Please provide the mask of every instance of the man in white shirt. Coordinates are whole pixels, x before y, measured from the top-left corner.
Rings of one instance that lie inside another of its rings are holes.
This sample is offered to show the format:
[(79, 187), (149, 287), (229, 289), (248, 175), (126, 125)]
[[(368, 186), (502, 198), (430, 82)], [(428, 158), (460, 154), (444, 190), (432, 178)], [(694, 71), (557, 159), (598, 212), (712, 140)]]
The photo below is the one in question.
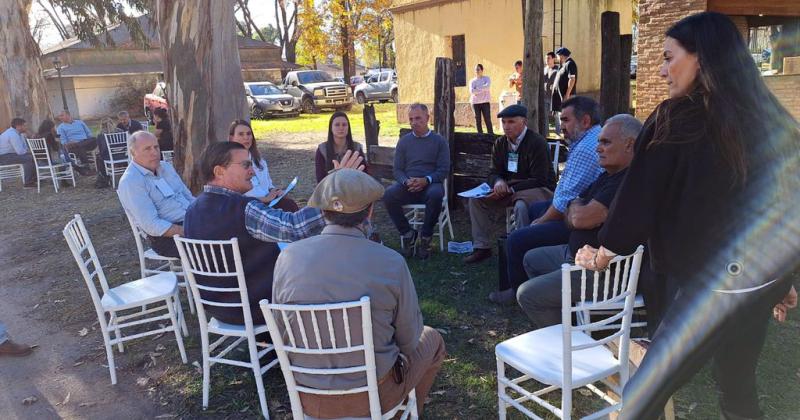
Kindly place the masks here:
[(25, 120), (17, 117), (12, 119), (11, 126), (0, 135), (0, 165), (5, 165), (22, 164), (24, 172), (24, 187), (30, 187), (36, 186), (35, 164), (32, 156), (29, 151), (24, 134), (27, 132)]
[(178, 257), (178, 252), (172, 237), (178, 234), (183, 235), (183, 223), (186, 210), (195, 199), (170, 163), (162, 161), (157, 139), (149, 132), (140, 131), (129, 137), (128, 144), (131, 162), (121, 177), (117, 193), (124, 208), (132, 215), (135, 222), (148, 236), (150, 244), (154, 251), (163, 256)]

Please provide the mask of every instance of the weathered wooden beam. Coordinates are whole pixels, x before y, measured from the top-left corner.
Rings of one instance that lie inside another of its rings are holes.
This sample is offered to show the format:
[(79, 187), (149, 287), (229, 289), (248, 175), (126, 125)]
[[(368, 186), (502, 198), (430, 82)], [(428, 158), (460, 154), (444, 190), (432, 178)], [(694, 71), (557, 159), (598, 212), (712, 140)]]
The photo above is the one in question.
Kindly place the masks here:
[(490, 170), (490, 161), (491, 157), (488, 155), (479, 155), (459, 154), (454, 162), (453, 169), (453, 175), (458, 176), (483, 177), (484, 179), (488, 178)]
[(619, 76), (620, 80), (619, 97), (619, 112), (630, 113), (630, 87), (631, 83), (630, 76), (630, 68), (632, 49), (632, 34), (620, 35), (620, 56), (621, 60), (620, 65), (620, 72)]
[(546, 122), (547, 120), (544, 114), (544, 106), (543, 87), (543, 80), (544, 56), (542, 44), (543, 7), (543, 0), (523, 0), (523, 31), (524, 35), (523, 44), (524, 49), (523, 66), (523, 83), (522, 100), (528, 111), (528, 128), (545, 136), (547, 132)]
[(618, 113), (621, 107), (619, 102), (620, 96), (620, 59), (621, 61), (620, 44), (619, 13), (607, 11), (602, 13), (601, 18), (601, 79), (600, 98), (601, 116), (603, 120)]
[[(455, 121), (454, 113), (455, 109), (454, 66), (453, 59), (444, 57), (437, 57), (435, 63), (434, 100), (434, 131), (443, 136), (449, 145), (451, 162), (455, 161), (454, 137)], [(451, 187), (449, 190), (450, 198), (453, 198), (455, 193)]]
[(373, 145), (377, 147), (379, 138), (380, 122), (376, 119), (374, 107), (372, 104), (364, 104), (363, 114), (365, 133), (365, 141), (367, 146)]

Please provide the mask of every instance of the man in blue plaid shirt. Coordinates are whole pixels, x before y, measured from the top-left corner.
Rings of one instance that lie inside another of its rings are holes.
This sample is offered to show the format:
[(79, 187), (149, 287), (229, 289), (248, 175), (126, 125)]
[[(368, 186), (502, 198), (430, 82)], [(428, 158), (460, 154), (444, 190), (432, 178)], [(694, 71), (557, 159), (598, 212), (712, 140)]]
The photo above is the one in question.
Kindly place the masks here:
[(552, 201), (535, 202), (528, 211), (532, 221), (531, 226), (514, 231), (508, 238), (506, 245), (508, 277), (505, 282), (501, 281), (499, 290), (490, 294), (489, 299), (495, 303), (506, 304), (514, 302), (517, 287), (528, 279), (522, 263), (526, 252), (531, 249), (544, 246), (567, 244), (570, 232), (563, 220), (564, 214), (570, 202), (593, 183), (603, 171), (599, 164), (596, 149), (600, 128), (599, 106), (592, 98), (577, 96), (563, 102), (561, 116), (561, 127), (570, 149), (564, 172), (558, 183)]

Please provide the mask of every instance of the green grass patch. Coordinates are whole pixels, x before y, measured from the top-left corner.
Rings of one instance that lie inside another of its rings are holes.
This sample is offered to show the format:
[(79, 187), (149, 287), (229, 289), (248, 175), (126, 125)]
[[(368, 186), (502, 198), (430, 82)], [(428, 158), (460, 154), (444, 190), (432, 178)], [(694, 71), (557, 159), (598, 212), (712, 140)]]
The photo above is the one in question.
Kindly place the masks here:
[[(302, 114), (297, 117), (283, 118), (275, 118), (263, 120), (255, 120), (251, 121), (254, 132), (256, 138), (264, 138), (269, 133), (279, 132), (290, 133), (301, 133), (306, 132), (327, 133), (331, 112), (327, 111), (315, 114)], [(380, 135), (398, 137), (401, 126), (408, 128), (408, 123), (398, 124), (396, 116), (396, 103), (375, 104), (376, 119), (380, 121)], [(363, 105), (355, 105), (347, 112), (354, 136), (363, 138), (364, 132)]]

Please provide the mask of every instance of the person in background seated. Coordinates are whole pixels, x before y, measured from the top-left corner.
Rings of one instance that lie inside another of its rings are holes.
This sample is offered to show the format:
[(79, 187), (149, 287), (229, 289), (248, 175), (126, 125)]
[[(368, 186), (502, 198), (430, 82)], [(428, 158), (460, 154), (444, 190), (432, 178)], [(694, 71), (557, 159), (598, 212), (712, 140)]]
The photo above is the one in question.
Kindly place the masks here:
[(156, 108), (153, 113), (153, 119), (155, 123), (155, 130), (154, 130), (159, 146), (162, 151), (170, 151), (174, 150), (174, 139), (168, 114), (166, 109), (162, 108)]
[(488, 183), (494, 189), (488, 197), (469, 199), (469, 210), (474, 252), (463, 259), (465, 263), (478, 263), (492, 256), (492, 236), (498, 228), (497, 220), (505, 218), (507, 206), (513, 207), (517, 227), (527, 226), (530, 222), (528, 215), (528, 205), (534, 202), (550, 199), (556, 182), (546, 141), (542, 136), (527, 128), (527, 109), (520, 105), (512, 105), (505, 108), (498, 114), (505, 134), (495, 140), (492, 151)]
[[(413, 256), (415, 252), (418, 258), (425, 259), (429, 256), (433, 230), (442, 209), (442, 199), (444, 195), (443, 182), (447, 182), (450, 166), (450, 153), (448, 144), (442, 136), (431, 131), (428, 127), (429, 115), (427, 105), (415, 103), (409, 106), (408, 115), (412, 132), (405, 135), (399, 140), (395, 151), (393, 171), (396, 182), (385, 191), (384, 203), (391, 219), (403, 239), (401, 252), (407, 257)], [(421, 232), (411, 228), (402, 207), (408, 204), (425, 204), (425, 214)]]
[(143, 126), (139, 121), (131, 119), (127, 111), (120, 111), (117, 115), (118, 123), (116, 127), (120, 130), (127, 132), (128, 134), (132, 134), (138, 131), (144, 130)]
[(571, 99), (565, 103), (561, 114), (562, 128), (565, 138), (570, 146), (570, 150), (564, 171), (558, 183), (552, 200), (538, 202), (531, 205), (529, 209), (529, 216), (533, 221), (530, 226), (515, 230), (508, 238), (506, 244), (509, 288), (495, 292), (490, 295), (490, 301), (501, 304), (508, 304), (514, 301), (516, 288), (527, 279), (523, 266), (523, 257), (528, 250), (542, 246), (565, 244), (569, 241), (570, 232), (563, 220), (567, 205), (597, 179), (602, 172), (596, 151), (600, 125), (599, 106), (592, 98), (578, 96)]
[(13, 118), (11, 122), (11, 126), (0, 135), (0, 165), (6, 165), (21, 164), (23, 167), (24, 187), (35, 187), (37, 183), (36, 169), (33, 157), (30, 152), (24, 135), (27, 131), (26, 126), (26, 121), (21, 118)]
[[(376, 203), (384, 193), (382, 185), (364, 172), (351, 169), (339, 169), (332, 172), (317, 185), (308, 204), (322, 209), (327, 224), (320, 235), (291, 244), (282, 251), (276, 263), (272, 302), (279, 304), (325, 304), (359, 300), (363, 295), (370, 298), (376, 371), (381, 406), (384, 412), (402, 402), (411, 390), (415, 389), (419, 413), (423, 413), (423, 405), (446, 355), (445, 344), (440, 334), (434, 329), (424, 325), (413, 281), (405, 261), (397, 252), (367, 239), (368, 226)], [(343, 395), (313, 395), (300, 392), (303, 409), (307, 415), (318, 418), (369, 417), (369, 404), (366, 392)], [(295, 377), (299, 385), (319, 389), (349, 389), (365, 386), (367, 381), (363, 372), (346, 375), (324, 376), (297, 373)], [(363, 363), (363, 359), (352, 355), (291, 355), (294, 364), (315, 368), (344, 367)], [(343, 329), (338, 329), (336, 341), (345, 339)]]
[[(200, 165), (200, 174), (205, 184), (203, 191), (185, 212), (184, 231), (187, 238), (205, 240), (227, 240), (237, 237), (247, 286), (252, 319), (255, 324), (265, 324), (263, 314), (258, 305), (259, 300), (271, 298), (275, 263), (280, 251), (276, 242), (290, 242), (299, 240), (319, 233), (325, 224), (320, 210), (310, 207), (306, 207), (296, 212), (286, 212), (280, 209), (267, 207), (260, 199), (246, 195), (252, 188), (251, 180), (256, 178), (255, 163), (251, 160), (252, 154), (241, 143), (231, 141), (214, 143), (208, 146), (201, 156)], [(205, 309), (210, 315), (221, 321), (239, 325), (245, 322), (240, 308), (230, 308), (208, 305)], [(204, 286), (219, 287), (238, 287), (235, 279), (198, 276), (197, 281)], [(240, 302), (240, 293), (231, 293), (202, 291), (205, 299), (225, 302)]]
[(353, 140), (352, 133), (349, 120), (346, 113), (339, 111), (335, 111), (332, 115), (329, 121), (328, 133), (326, 142), (320, 143), (315, 154), (315, 171), (317, 183), (319, 182), (327, 175), (329, 171), (333, 170), (335, 161), (341, 161), (342, 157), (348, 150), (357, 153), (361, 156), (366, 156), (363, 148), (361, 144)]
[(75, 171), (84, 176), (90, 176), (96, 174), (91, 169), (81, 166), (71, 160), (69, 156), (56, 138), (56, 134), (55, 123), (49, 119), (45, 119), (41, 123), (37, 131), (36, 138), (45, 138), (45, 141), (51, 161), (56, 164), (69, 162)]
[[(597, 235), (604, 222), (616, 192), (624, 177), (634, 155), (634, 145), (643, 125), (633, 116), (626, 114), (619, 114), (608, 119), (601, 130), (597, 144), (598, 160), (604, 171), (599, 178), (575, 199), (571, 201), (565, 213), (564, 220), (571, 232), (568, 244), (539, 247), (529, 250), (524, 257), (523, 264), (529, 280), (519, 286), (516, 297), (519, 304), (537, 329), (561, 323), (562, 295), (562, 283), (561, 264), (574, 264), (574, 258), (577, 251), (587, 244), (597, 248), (598, 241)], [(575, 270), (572, 274), (572, 298), (574, 302), (580, 298), (581, 272)]]
[(195, 199), (173, 167), (171, 163), (161, 161), (161, 153), (155, 136), (149, 132), (139, 131), (128, 137), (128, 147), (131, 161), (119, 181), (118, 194), (123, 207), (133, 216), (133, 220), (147, 235), (152, 249), (161, 256), (179, 257), (175, 243), (171, 237), (183, 233), (183, 224), (186, 210)]
[[(283, 194), (283, 190), (276, 187), (272, 182), (266, 160), (262, 158), (259, 151), (249, 122), (242, 120), (234, 120), (229, 127), (229, 141), (238, 143), (244, 146), (248, 151), (252, 162), (255, 175), (251, 180), (252, 188), (244, 194), (250, 197), (263, 198), (265, 203), (267, 203)], [(296, 212), (300, 207), (288, 196), (281, 199), (274, 207), (290, 212)]]
[(103, 161), (109, 158), (108, 150), (105, 139), (93, 137), (91, 131), (83, 121), (73, 118), (68, 110), (63, 110), (59, 117), (60, 123), (57, 128), (57, 132), (61, 143), (66, 152), (76, 154), (82, 165), (86, 165), (89, 159), (89, 153), (97, 148), (100, 156), (95, 159), (95, 163), (97, 178), (94, 187), (99, 189), (108, 187), (111, 181), (105, 170), (105, 166)]

